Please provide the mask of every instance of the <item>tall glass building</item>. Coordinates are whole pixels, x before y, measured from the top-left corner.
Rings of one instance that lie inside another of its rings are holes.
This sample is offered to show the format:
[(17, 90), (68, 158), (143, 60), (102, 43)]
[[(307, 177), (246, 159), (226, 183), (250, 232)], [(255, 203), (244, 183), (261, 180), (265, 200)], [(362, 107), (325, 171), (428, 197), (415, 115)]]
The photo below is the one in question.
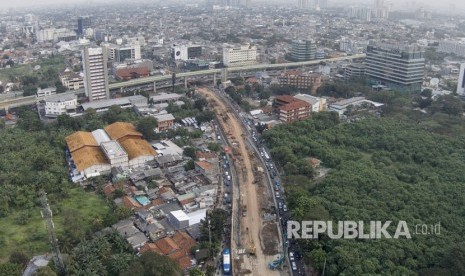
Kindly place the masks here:
[(370, 45), (367, 47), (366, 58), (366, 74), (372, 84), (379, 84), (387, 86), (394, 90), (406, 92), (408, 91), (413, 92), (420, 91), (423, 80), (425, 63), (424, 50), (417, 46), (407, 46), (377, 45)]
[(289, 59), (293, 61), (307, 61), (315, 59), (316, 49), (316, 45), (314, 41), (312, 40), (296, 40), (292, 42), (290, 55)]

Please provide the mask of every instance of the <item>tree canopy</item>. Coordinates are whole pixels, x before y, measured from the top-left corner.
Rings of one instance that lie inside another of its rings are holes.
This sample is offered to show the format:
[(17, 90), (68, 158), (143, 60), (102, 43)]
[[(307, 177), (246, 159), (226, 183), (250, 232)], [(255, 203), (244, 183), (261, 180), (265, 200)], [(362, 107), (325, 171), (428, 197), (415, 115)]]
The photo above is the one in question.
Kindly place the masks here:
[[(325, 275), (361, 275), (366, 274), (411, 275), (419, 273), (430, 276), (435, 271), (442, 271), (444, 275), (465, 275), (463, 263), (463, 246), (457, 246), (465, 233), (465, 223), (461, 206), (465, 199), (465, 175), (462, 171), (465, 166), (465, 140), (463, 136), (447, 137), (427, 131), (420, 125), (389, 118), (373, 119), (369, 118), (355, 123), (340, 123), (335, 115), (327, 114), (315, 114), (312, 119), (276, 127), (264, 133), (263, 138), (270, 147), (273, 158), (278, 161), (286, 173), (285, 188), (291, 213), (296, 220), (330, 220), (334, 222), (347, 220), (368, 222), (374, 220), (389, 221), (406, 221), (412, 233), (417, 225), (441, 225), (441, 233), (437, 235), (412, 235), (412, 239), (350, 240), (332, 240), (324, 235), (318, 240), (300, 240), (306, 259), (311, 260), (314, 267), (321, 270), (326, 259)], [(301, 174), (297, 164), (309, 157), (319, 158), (324, 166), (332, 169), (325, 178), (314, 180)]]

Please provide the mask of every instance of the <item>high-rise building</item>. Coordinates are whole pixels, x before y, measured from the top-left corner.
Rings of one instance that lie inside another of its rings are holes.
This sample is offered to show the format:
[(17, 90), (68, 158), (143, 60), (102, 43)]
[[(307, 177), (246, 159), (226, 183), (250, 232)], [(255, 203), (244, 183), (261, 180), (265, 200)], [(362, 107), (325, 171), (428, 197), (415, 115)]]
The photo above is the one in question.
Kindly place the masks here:
[(368, 7), (352, 6), (350, 9), (350, 11), (349, 16), (352, 18), (356, 18), (363, 21), (367, 22), (371, 21), (372, 10), (369, 8)]
[(77, 25), (77, 34), (81, 36), (85, 33), (85, 30), (91, 27), (91, 22), (92, 24), (91, 17), (89, 16), (82, 16), (78, 18)]
[(366, 66), (363, 64), (358, 63), (354, 63), (347, 66), (344, 71), (344, 80), (349, 80), (353, 78), (360, 78), (364, 76), (365, 74), (365, 70)]
[(460, 67), (460, 71), (458, 81), (457, 90), (457, 94), (463, 96), (465, 96), (465, 63), (462, 63)]
[(439, 43), (438, 52), (449, 53), (457, 55), (463, 57), (465, 57), (465, 39), (461, 39), (463, 40), (443, 40), (439, 41)]
[(423, 79), (425, 63), (424, 50), (416, 45), (408, 46), (391, 45), (385, 44), (381, 45), (368, 45), (366, 53), (366, 70), (365, 72), (372, 84), (380, 84), (385, 85), (393, 89), (403, 91), (420, 91)]
[(172, 57), (176, 60), (181, 60), (185, 61), (200, 58), (202, 55), (202, 46), (194, 45), (174, 45), (172, 49)]
[(298, 0), (298, 7), (302, 9), (310, 8), (309, 7), (309, 0)]
[(239, 66), (253, 64), (257, 62), (257, 48), (248, 44), (244, 44), (239, 47), (235, 47), (227, 46), (223, 47), (223, 61), (224, 65), (230, 67), (235, 66)]
[(89, 101), (96, 101), (104, 99), (109, 99), (108, 77), (107, 60), (108, 60), (106, 47), (92, 48), (85, 47), (82, 54), (84, 73), (84, 84), (86, 96), (89, 98)]
[(296, 40), (292, 42), (290, 56), (289, 55), (290, 60), (295, 61), (307, 61), (315, 59), (316, 49), (316, 45), (314, 41), (309, 39), (307, 40)]
[(374, 18), (388, 18), (389, 14), (389, 6), (387, 6), (384, 4), (384, 0), (374, 0), (374, 8), (372, 13)]

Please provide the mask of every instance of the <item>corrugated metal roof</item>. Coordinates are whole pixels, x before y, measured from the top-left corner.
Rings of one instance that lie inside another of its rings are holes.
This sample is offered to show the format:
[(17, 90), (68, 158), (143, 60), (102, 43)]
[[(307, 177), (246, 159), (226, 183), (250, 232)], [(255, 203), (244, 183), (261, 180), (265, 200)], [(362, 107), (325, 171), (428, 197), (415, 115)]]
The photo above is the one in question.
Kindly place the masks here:
[(76, 166), (79, 171), (83, 171), (88, 168), (94, 165), (105, 164), (109, 164), (108, 160), (107, 159), (102, 151), (99, 147), (91, 147), (87, 146), (82, 148), (81, 148), (73, 152), (71, 152), (72, 157)]
[(92, 130), (92, 134), (95, 139), (99, 145), (103, 142), (106, 142), (111, 141), (111, 140), (107, 133), (102, 129), (98, 129), (93, 131)]
[(66, 137), (66, 141), (70, 152), (73, 152), (85, 146), (98, 147), (99, 145), (93, 135), (89, 132), (78, 131)]
[(140, 156), (149, 155), (156, 157), (157, 153), (147, 141), (142, 139), (132, 138), (120, 142), (123, 147), (128, 154), (129, 161)]
[(112, 124), (105, 127), (105, 130), (110, 137), (110, 138), (114, 140), (118, 140), (126, 136), (140, 136), (141, 138), (142, 134), (141, 133), (137, 131), (134, 125), (130, 123), (120, 122), (116, 122)]

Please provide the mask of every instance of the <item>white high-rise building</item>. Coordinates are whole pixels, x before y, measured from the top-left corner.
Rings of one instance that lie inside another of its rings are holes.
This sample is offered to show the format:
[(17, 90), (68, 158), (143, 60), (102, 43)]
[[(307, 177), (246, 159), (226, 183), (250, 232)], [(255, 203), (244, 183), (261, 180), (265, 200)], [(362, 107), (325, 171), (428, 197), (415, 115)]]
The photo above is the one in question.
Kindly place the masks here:
[(108, 77), (107, 60), (107, 52), (105, 47), (95, 48), (91, 48), (85, 47), (82, 54), (83, 58), (84, 78), (84, 83), (86, 96), (89, 98), (89, 101), (95, 101), (105, 99), (109, 99)]
[(465, 96), (465, 63), (462, 63), (460, 67), (460, 71), (458, 81), (457, 90), (457, 94), (463, 96)]
[(249, 44), (245, 44), (238, 47), (224, 46), (223, 51), (223, 61), (224, 65), (229, 67), (236, 66), (248, 65), (253, 64), (257, 62), (257, 48)]
[(350, 9), (350, 11), (349, 16), (352, 18), (356, 18), (367, 22), (371, 21), (371, 16), (372, 12), (370, 8), (367, 7), (353, 6)]

